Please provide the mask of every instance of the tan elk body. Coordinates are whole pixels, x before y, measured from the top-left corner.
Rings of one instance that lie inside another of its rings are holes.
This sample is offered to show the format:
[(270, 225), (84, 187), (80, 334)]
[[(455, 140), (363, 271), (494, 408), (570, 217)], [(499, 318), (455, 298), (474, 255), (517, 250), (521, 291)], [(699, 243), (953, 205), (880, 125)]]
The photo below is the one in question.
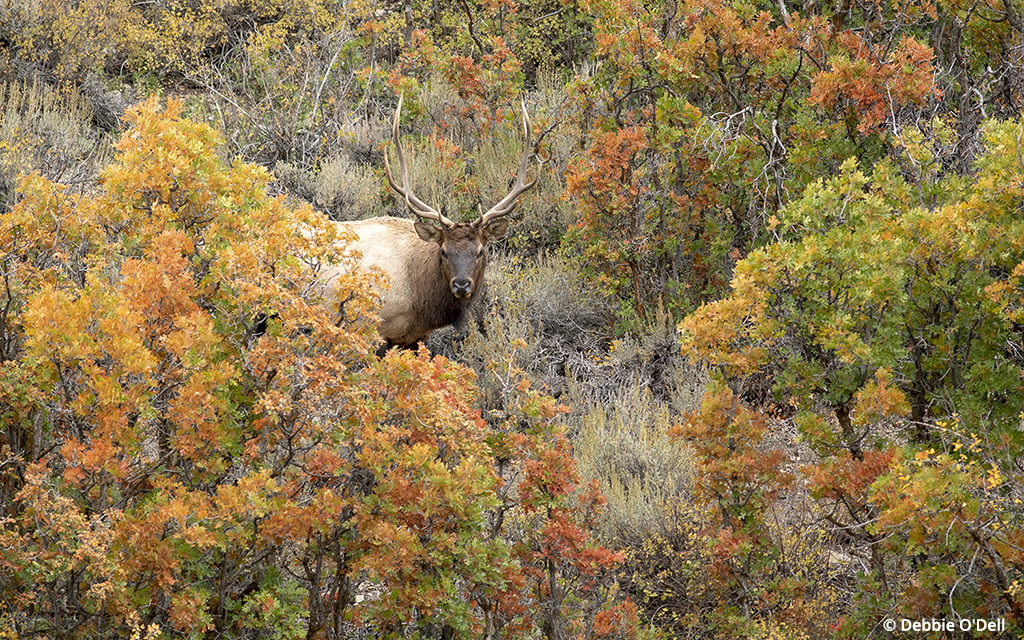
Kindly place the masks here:
[(433, 330), (458, 322), (477, 293), (482, 290), (487, 259), (487, 244), (504, 236), (508, 225), (508, 215), (515, 206), (519, 195), (534, 186), (536, 179), (526, 181), (527, 168), (532, 155), (531, 126), (524, 104), (523, 121), (525, 144), (515, 184), (504, 198), (476, 220), (469, 223), (455, 223), (416, 197), (409, 185), (408, 170), (400, 142), (398, 127), (402, 104), (401, 97), (393, 119), (392, 131), (402, 181), (399, 185), (392, 175), (387, 153), (384, 158), (388, 183), (404, 200), (407, 207), (420, 220), (380, 217), (360, 221), (335, 223), (359, 238), (349, 247), (361, 253), (358, 270), (379, 269), (386, 274), (390, 286), (382, 293), (379, 333), (384, 342), (380, 354), (391, 346), (409, 347), (426, 338)]

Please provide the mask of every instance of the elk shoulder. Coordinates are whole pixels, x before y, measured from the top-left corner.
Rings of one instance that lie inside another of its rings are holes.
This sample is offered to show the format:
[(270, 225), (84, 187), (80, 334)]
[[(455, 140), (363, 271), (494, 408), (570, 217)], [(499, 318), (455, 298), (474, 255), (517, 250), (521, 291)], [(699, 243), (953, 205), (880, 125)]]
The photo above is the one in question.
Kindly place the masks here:
[(389, 343), (401, 346), (411, 345), (426, 338), (434, 329), (455, 323), (459, 320), (466, 302), (455, 299), (440, 272), (440, 247), (435, 243), (423, 241), (416, 232), (413, 220), (391, 217), (378, 217), (359, 221), (335, 223), (356, 235), (358, 239), (348, 247), (359, 252), (360, 257), (356, 268), (362, 271), (380, 270), (386, 277), (381, 297), (379, 334)]

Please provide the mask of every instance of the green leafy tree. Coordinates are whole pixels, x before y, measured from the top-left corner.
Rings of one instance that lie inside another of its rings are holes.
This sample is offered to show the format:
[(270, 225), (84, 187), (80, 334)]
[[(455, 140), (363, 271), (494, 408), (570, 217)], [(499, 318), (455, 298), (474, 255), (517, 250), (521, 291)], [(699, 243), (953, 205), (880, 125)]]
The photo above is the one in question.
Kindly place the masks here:
[[(1014, 212), (1020, 204), (1021, 165), (1017, 154), (1019, 123), (991, 123), (986, 130), (987, 151), (977, 162), (977, 179), (968, 189), (953, 180), (945, 202), (935, 209), (913, 208), (913, 189), (885, 162), (868, 177), (849, 161), (840, 175), (806, 191), (803, 197), (782, 212), (781, 241), (757, 250), (738, 264), (730, 298), (705, 305), (683, 322), (684, 350), (711, 363), (723, 379), (738, 388), (767, 375), (779, 404), (788, 407), (801, 434), (819, 458), (803, 471), (827, 521), (855, 539), (870, 558), (870, 572), (846, 628), (853, 635), (865, 632), (893, 609), (911, 616), (952, 617), (970, 606), (992, 617), (1007, 616), (1017, 625), (1021, 605), (1011, 585), (1022, 568), (1017, 553), (994, 542), (1019, 537), (1016, 527), (989, 526), (994, 514), (1017, 489), (1018, 472), (1010, 461), (1019, 450), (1020, 390), (1024, 384), (1024, 364), (1014, 347), (1020, 331), (1003, 295), (1015, 290), (1007, 279), (1024, 254)], [(941, 522), (952, 534), (922, 543), (922, 533)], [(970, 514), (963, 513), (957, 499), (966, 499)]]

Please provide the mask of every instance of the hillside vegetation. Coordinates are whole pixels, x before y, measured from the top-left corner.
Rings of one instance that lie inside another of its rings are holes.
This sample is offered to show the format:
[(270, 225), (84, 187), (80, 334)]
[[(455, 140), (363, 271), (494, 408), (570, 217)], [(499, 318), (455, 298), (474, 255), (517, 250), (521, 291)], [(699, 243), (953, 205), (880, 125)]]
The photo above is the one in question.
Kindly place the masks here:
[[(780, 639), (923, 637), (903, 622), (952, 621), (937, 637), (1019, 637), (1024, 631), (1024, 8), (1019, 0), (806, 1), (772, 0), (23, 0), (0, 7), (0, 639), (311, 638)], [(384, 160), (399, 94), (405, 96), (400, 128), (415, 193), (453, 220), (470, 221), (509, 191), (522, 149), (520, 103), (533, 120), (537, 185), (523, 196), (506, 239), (492, 244), (487, 289), (462, 325), (436, 331), (422, 348), (377, 356), (375, 274), (345, 272), (340, 316), (319, 303), (318, 273), (355, 260), (335, 222), (409, 213), (384, 180)]]

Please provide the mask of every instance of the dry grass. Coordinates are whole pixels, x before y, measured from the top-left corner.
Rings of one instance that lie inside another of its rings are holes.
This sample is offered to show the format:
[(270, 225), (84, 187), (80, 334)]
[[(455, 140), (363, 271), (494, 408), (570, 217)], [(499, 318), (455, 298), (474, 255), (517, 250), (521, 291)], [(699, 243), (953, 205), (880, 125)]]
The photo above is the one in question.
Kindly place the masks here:
[(589, 477), (598, 479), (609, 502), (603, 524), (605, 535), (612, 540), (625, 541), (640, 532), (664, 531), (670, 524), (670, 505), (681, 502), (689, 502), (694, 470), (691, 456), (683, 445), (669, 441), (668, 431), (675, 421), (675, 414), (666, 403), (656, 401), (649, 390), (636, 386), (624, 389), (612, 403), (579, 409), (569, 418), (577, 434), (574, 439), (576, 458), (582, 473)]
[(311, 203), (335, 221), (348, 221), (386, 215), (390, 213), (383, 201), (379, 176), (365, 165), (356, 165), (346, 157), (335, 157), (323, 163), (318, 171), (304, 170), (286, 162), (278, 162), (273, 170), (279, 187), (288, 193)]
[(87, 100), (78, 91), (68, 90), (59, 91), (35, 80), (27, 83), (11, 82), (0, 85), (0, 202), (0, 207), (11, 204), (18, 177), (36, 170), (47, 178), (69, 184), (84, 183), (95, 178), (100, 167), (107, 163), (111, 149), (109, 140), (92, 129), (92, 112)]

